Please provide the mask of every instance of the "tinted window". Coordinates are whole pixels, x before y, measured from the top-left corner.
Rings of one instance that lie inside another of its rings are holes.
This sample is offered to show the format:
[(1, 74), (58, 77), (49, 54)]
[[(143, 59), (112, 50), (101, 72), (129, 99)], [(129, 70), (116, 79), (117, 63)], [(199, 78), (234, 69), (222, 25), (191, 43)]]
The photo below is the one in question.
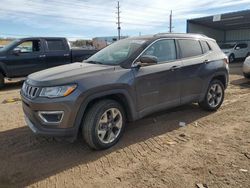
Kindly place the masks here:
[(156, 42), (152, 45), (145, 51), (143, 55), (151, 55), (157, 57), (159, 63), (162, 62), (174, 60), (176, 59), (176, 51), (175, 44), (174, 40), (161, 40)]
[(205, 41), (200, 41), (201, 43), (202, 49), (204, 54), (205, 53), (206, 53), (211, 50), (211, 49), (207, 42)]
[(16, 47), (15, 48), (14, 50), (19, 50), (21, 54), (22, 53), (26, 53), (39, 52), (41, 49), (41, 44), (39, 40), (33, 40), (29, 41), (25, 41), (20, 44)]
[(236, 46), (242, 48), (247, 48), (249, 46), (245, 43), (241, 43)]
[(140, 39), (129, 38), (127, 39), (120, 40), (116, 42), (115, 42), (112, 44), (101, 50), (92, 56), (86, 61), (84, 62), (91, 63), (110, 65), (117, 65), (122, 63), (128, 59), (134, 56), (137, 51), (144, 46), (144, 45), (147, 41), (143, 39), (142, 40)]
[(61, 40), (47, 40), (47, 44), (49, 52), (50, 51), (62, 51), (67, 50), (67, 49), (63, 41)]
[(220, 48), (223, 49), (231, 49), (235, 47), (235, 43), (223, 43), (225, 44), (220, 44)]
[(199, 41), (195, 40), (184, 39), (182, 40), (183, 39), (179, 40), (178, 39), (179, 43), (182, 56), (182, 58), (185, 58), (195, 56), (201, 55), (202, 53), (201, 45), (200, 45)]

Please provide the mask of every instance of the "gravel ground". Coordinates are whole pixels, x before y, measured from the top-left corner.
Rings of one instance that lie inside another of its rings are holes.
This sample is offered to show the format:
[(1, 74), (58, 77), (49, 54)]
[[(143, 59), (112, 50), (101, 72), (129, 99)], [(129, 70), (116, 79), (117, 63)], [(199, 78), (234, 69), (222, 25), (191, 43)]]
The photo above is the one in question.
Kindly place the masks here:
[[(241, 63), (231, 64), (230, 84), (226, 92), (226, 96), (223, 106), (216, 113), (209, 113), (202, 110), (195, 104), (188, 105), (158, 113), (128, 125), (124, 135), (117, 145), (105, 151), (91, 151), (80, 139), (74, 143), (36, 136), (31, 131), (26, 125), (23, 116), (19, 93), (21, 83), (9, 83), (5, 89), (0, 92), (0, 187), (118, 187), (186, 187), (190, 188), (195, 187), (199, 183), (209, 187), (250, 187), (250, 117), (249, 113), (250, 107), (250, 80), (244, 79), (241, 73)], [(3, 102), (11, 98), (17, 98), (16, 102), (7, 103)], [(180, 127), (178, 122), (185, 122), (186, 126)]]

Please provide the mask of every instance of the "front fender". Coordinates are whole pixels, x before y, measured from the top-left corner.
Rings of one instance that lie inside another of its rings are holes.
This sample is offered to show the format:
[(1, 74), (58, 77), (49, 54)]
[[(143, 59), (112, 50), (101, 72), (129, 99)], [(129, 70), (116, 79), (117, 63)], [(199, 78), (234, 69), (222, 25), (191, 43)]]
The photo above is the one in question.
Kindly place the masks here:
[(97, 91), (86, 94), (84, 94), (80, 97), (79, 98), (77, 103), (80, 104), (79, 109), (77, 113), (76, 119), (74, 125), (75, 127), (79, 129), (81, 125), (83, 117), (86, 112), (86, 109), (89, 103), (94, 100), (101, 98), (104, 98), (113, 95), (122, 95), (126, 101), (127, 107), (125, 110), (128, 110), (129, 115), (131, 120), (135, 120), (138, 119), (138, 114), (136, 110), (135, 103), (132, 96), (131, 95), (126, 89), (122, 89), (120, 88), (118, 89), (113, 89), (102, 91)]

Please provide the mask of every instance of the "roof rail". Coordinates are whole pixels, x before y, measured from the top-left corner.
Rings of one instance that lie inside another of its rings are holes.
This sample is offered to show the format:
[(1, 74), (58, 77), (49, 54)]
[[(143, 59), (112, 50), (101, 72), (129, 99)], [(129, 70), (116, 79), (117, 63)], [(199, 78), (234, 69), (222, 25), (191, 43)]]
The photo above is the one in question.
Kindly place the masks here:
[(208, 37), (206, 35), (197, 33), (158, 33), (153, 36), (156, 36), (169, 35), (186, 35), (184, 34), (191, 35), (195, 35), (199, 36)]

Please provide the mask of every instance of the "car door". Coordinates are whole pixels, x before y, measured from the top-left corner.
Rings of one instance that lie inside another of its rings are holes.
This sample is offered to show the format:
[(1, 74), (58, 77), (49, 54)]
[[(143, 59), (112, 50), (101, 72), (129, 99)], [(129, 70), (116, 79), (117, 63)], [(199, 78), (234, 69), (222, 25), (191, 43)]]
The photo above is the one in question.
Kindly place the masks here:
[(60, 39), (44, 39), (45, 41), (45, 45), (46, 53), (45, 51), (46, 58), (45, 58), (47, 65), (48, 68), (71, 63), (71, 57), (70, 50), (66, 42), (66, 40)]
[(245, 58), (247, 56), (248, 52), (248, 44), (244, 43), (240, 43), (236, 45), (235, 48), (235, 58)]
[(177, 59), (175, 40), (169, 39), (162, 39), (155, 42), (149, 47), (146, 50), (141, 56), (148, 55), (154, 56), (158, 58), (158, 63), (155, 65), (141, 67), (138, 69), (134, 69), (135, 83), (136, 90), (137, 96), (137, 108), (142, 116), (155, 111), (169, 107), (176, 106), (180, 104), (180, 82), (179, 77), (180, 75), (181, 61)]
[(10, 70), (12, 78), (13, 77), (21, 77), (26, 76), (32, 73), (45, 69), (47, 67), (44, 60), (44, 50), (40, 39), (36, 39), (34, 40), (26, 40), (22, 41), (8, 52), (7, 63), (9, 71)]
[[(198, 99), (201, 93), (203, 84), (203, 81), (201, 73), (205, 66), (206, 60), (208, 63), (209, 59), (209, 58), (206, 59), (206, 55), (203, 54), (202, 48), (200, 43), (199, 40), (193, 39), (178, 39), (177, 41), (179, 46), (180, 54), (182, 60), (181, 79), (181, 103), (183, 104), (188, 103), (194, 101)], [(210, 47), (208, 45), (208, 52), (206, 53), (209, 53), (209, 49)]]

